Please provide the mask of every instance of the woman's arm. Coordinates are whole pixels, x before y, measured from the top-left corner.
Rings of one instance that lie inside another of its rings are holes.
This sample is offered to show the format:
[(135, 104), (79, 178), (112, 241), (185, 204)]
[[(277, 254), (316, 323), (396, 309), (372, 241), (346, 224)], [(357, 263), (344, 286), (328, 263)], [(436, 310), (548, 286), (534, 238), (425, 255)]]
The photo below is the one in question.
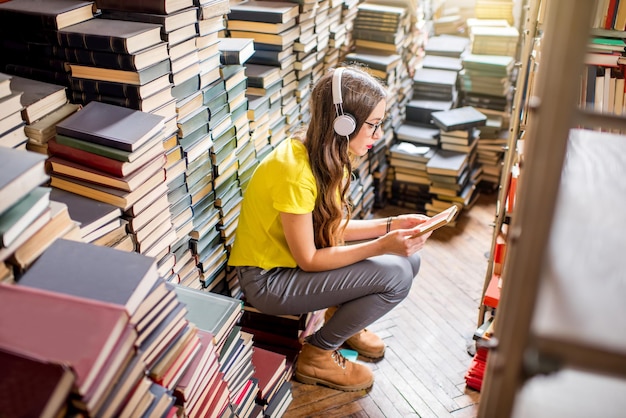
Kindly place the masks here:
[(412, 228), (429, 219), (427, 216), (415, 214), (402, 214), (404, 215), (392, 216), (387, 218), (362, 220), (343, 220), (348, 223), (344, 233), (344, 239), (346, 242), (370, 239), (382, 236), (391, 231), (401, 229), (407, 229)]
[[(410, 237), (415, 233), (408, 229), (400, 229), (386, 233), (386, 220), (365, 220), (363, 224), (356, 227), (355, 235), (362, 234), (370, 237), (379, 236), (369, 241), (357, 244), (317, 249), (314, 242), (313, 224), (311, 213), (298, 215), (281, 212), (281, 220), (289, 248), (299, 267), (306, 271), (320, 271), (329, 270), (346, 266), (376, 255), (389, 254), (408, 256), (420, 250), (424, 245), (430, 233), (414, 238)], [(406, 223), (416, 225), (422, 222), (414, 219), (413, 220)], [(378, 231), (378, 235), (371, 235), (374, 231)], [(402, 221), (397, 223), (396, 228), (400, 225)]]

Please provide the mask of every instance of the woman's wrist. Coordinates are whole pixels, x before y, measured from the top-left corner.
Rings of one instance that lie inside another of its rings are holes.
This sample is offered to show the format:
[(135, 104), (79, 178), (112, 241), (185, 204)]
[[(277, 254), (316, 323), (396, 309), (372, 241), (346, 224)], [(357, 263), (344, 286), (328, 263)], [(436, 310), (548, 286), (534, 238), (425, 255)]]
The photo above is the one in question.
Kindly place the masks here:
[(392, 223), (394, 218), (395, 217), (391, 216), (387, 218), (386, 225), (386, 233), (389, 233), (392, 229)]

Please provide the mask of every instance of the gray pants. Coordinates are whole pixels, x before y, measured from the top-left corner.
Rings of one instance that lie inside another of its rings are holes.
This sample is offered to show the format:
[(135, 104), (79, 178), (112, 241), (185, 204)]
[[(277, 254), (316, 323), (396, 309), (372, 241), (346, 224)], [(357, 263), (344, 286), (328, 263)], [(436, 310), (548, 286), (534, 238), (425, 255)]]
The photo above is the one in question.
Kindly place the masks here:
[(241, 288), (248, 302), (263, 313), (274, 315), (299, 314), (315, 311), (334, 306), (340, 306), (330, 321), (307, 339), (310, 344), (326, 350), (333, 350), (342, 345), (345, 340), (383, 316), (399, 303), (408, 295), (414, 278), (417, 274), (420, 266), (420, 257), (418, 253), (408, 257), (386, 255), (373, 257), (352, 265), (334, 270), (319, 272), (306, 272), (298, 268), (276, 268), (266, 271), (256, 267), (238, 267), (237, 272)]

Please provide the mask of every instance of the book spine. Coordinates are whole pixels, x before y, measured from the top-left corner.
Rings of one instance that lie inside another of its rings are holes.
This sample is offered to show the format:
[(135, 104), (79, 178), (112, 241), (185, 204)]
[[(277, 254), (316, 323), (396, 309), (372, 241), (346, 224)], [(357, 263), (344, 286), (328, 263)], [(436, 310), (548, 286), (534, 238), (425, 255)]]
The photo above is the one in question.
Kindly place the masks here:
[(98, 7), (103, 10), (113, 10), (131, 12), (137, 12), (159, 14), (167, 14), (171, 12), (166, 9), (166, 0), (155, 1), (153, 0), (136, 0), (132, 1), (124, 0), (98, 0)]
[(90, 50), (95, 50), (109, 52), (119, 52), (124, 53), (128, 52), (125, 39), (107, 36), (102, 36), (91, 34), (83, 34), (59, 31), (57, 34), (58, 45), (73, 48), (80, 48)]
[(2, 27), (2, 33), (8, 29), (9, 33), (14, 30), (21, 32), (20, 28), (28, 28), (32, 31), (36, 31), (40, 29), (45, 29), (58, 30), (56, 16), (33, 13), (24, 13), (8, 10), (0, 10), (0, 24)]
[(124, 176), (123, 168), (124, 164), (123, 162), (85, 151), (60, 144), (53, 140), (48, 142), (48, 150), (50, 155), (60, 157), (108, 173), (114, 176), (120, 177)]
[(283, 23), (283, 18), (282, 14), (272, 12), (254, 11), (233, 10), (228, 14), (228, 18), (234, 20), (242, 20), (254, 22), (269, 23)]
[(112, 53), (101, 51), (90, 50), (78, 48), (66, 48), (58, 47), (54, 49), (57, 57), (64, 59), (71, 63), (96, 67), (103, 68), (133, 71), (137, 70), (134, 55), (121, 53)]
[(96, 93), (72, 90), (71, 94), (72, 100), (74, 103), (86, 105), (92, 101), (96, 101), (100, 102), (137, 110), (141, 110), (142, 103), (142, 99), (104, 95)]
[(132, 85), (121, 83), (84, 79), (72, 78), (71, 81), (72, 94), (77, 93), (77, 94), (84, 93), (88, 97), (95, 97), (99, 95), (104, 96), (109, 96), (129, 99), (138, 103), (141, 98), (141, 86)]
[(125, 162), (130, 160), (130, 152), (115, 149), (111, 147), (93, 143), (88, 140), (81, 140), (72, 136), (72, 132), (65, 135), (57, 130), (56, 141), (61, 144), (76, 148), (92, 153)]

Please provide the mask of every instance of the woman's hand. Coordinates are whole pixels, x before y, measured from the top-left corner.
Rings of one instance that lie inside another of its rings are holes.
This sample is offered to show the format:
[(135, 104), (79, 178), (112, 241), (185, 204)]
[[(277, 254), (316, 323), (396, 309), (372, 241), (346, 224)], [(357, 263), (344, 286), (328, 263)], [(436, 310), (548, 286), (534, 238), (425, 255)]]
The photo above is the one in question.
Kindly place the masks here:
[[(410, 256), (423, 248), (432, 231), (426, 233), (418, 236), (414, 236), (415, 231), (409, 227), (406, 229), (396, 229), (379, 238), (382, 242), (386, 253), (404, 256)], [(425, 218), (415, 225), (417, 225), (427, 219), (428, 217)], [(418, 217), (423, 215), (414, 215)]]
[(403, 215), (393, 216), (390, 227), (391, 231), (402, 229), (410, 229), (428, 220), (429, 218), (428, 216), (419, 214), (401, 214)]

